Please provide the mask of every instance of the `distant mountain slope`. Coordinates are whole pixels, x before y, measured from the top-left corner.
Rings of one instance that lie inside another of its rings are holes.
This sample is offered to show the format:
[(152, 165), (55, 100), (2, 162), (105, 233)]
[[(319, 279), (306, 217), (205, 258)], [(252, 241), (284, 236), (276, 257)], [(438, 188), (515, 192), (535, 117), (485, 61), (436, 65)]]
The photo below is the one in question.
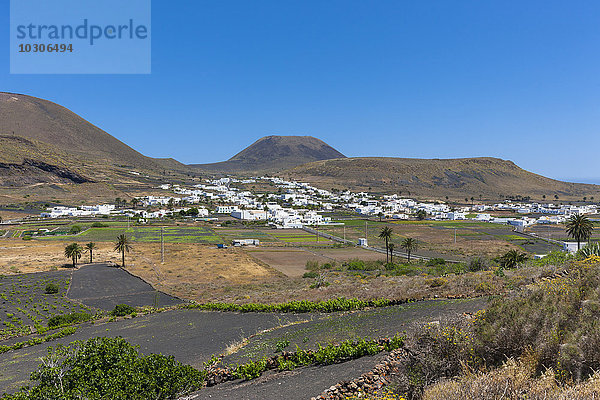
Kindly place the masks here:
[(160, 168), (154, 160), (139, 153), (99, 128), (64, 107), (46, 100), (20, 94), (0, 93), (0, 135), (11, 136), (17, 136), (43, 143), (49, 144), (64, 151), (68, 154), (82, 157), (91, 162), (119, 166), (151, 169)]
[(321, 140), (310, 136), (267, 136), (258, 140), (248, 147), (237, 154), (227, 161), (210, 164), (196, 164), (190, 166), (200, 170), (212, 172), (224, 172), (229, 173), (274, 171), (289, 168), (309, 162), (337, 158), (345, 158), (344, 155)]
[(539, 200), (544, 194), (549, 201), (554, 199), (553, 195), (558, 195), (560, 199), (571, 198), (580, 199), (584, 196), (594, 196), (600, 200), (600, 186), (596, 185), (562, 182), (541, 176), (522, 169), (510, 161), (494, 158), (429, 159), (387, 158), (370, 158), (351, 158), (319, 161), (306, 164), (284, 171), (281, 175), (294, 179), (306, 181), (325, 187), (347, 187), (356, 190), (368, 190), (393, 193), (400, 192), (407, 195), (441, 198), (448, 196), (455, 199), (474, 198), (484, 197), (497, 199), (503, 196), (529, 196)]

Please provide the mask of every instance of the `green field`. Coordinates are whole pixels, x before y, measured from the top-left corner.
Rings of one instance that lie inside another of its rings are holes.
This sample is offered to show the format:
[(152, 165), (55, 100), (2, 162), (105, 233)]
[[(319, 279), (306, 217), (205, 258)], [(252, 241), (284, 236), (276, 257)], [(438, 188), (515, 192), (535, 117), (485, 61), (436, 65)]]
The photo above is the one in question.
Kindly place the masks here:
[(215, 233), (221, 237), (226, 243), (230, 243), (232, 240), (247, 239), (258, 239), (262, 243), (273, 243), (278, 241), (268, 232), (261, 231), (252, 229), (238, 229), (216, 228)]
[[(141, 227), (122, 228), (116, 227), (90, 228), (79, 234), (75, 235), (69, 235), (39, 238), (42, 240), (65, 240), (80, 242), (111, 242), (115, 240), (118, 235), (125, 234), (134, 242), (160, 242), (161, 238), (161, 227)], [(190, 243), (213, 244), (222, 243), (223, 239), (214, 233), (211, 229), (203, 227), (164, 227), (164, 241), (168, 243)]]

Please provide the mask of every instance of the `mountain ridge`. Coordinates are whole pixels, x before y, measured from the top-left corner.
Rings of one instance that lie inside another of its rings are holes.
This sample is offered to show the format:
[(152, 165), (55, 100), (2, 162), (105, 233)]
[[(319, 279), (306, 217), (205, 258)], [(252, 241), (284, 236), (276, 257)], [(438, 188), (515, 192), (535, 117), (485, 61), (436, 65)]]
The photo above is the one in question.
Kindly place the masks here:
[(600, 185), (565, 182), (549, 178), (524, 170), (510, 160), (488, 157), (445, 159), (424, 159), (381, 157), (356, 157), (350, 158), (312, 162), (286, 170), (281, 174), (291, 179), (298, 179), (321, 185), (340, 185), (357, 190), (374, 190), (382, 192), (402, 192), (420, 196), (433, 197), (442, 197), (447, 196), (457, 199), (484, 196), (489, 198), (528, 197), (541, 198), (546, 195), (549, 201), (553, 196), (565, 197), (580, 197), (592, 195), (600, 195)]

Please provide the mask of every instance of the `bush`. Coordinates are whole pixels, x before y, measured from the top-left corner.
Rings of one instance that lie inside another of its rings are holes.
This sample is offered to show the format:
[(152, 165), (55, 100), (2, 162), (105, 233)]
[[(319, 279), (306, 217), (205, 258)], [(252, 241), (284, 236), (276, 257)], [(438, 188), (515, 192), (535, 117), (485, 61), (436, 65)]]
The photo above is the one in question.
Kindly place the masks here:
[[(181, 364), (172, 357), (153, 354), (146, 356), (138, 354), (136, 348), (121, 338), (94, 338), (84, 342), (78, 341), (66, 347), (51, 348), (42, 365), (31, 376), (31, 380), (39, 382), (35, 387), (6, 398), (16, 400), (53, 399), (73, 400), (83, 398), (124, 400), (129, 399), (171, 399), (200, 388), (204, 382), (205, 372)], [(63, 389), (57, 384), (60, 380)]]
[(315, 270), (319, 268), (319, 264), (318, 261), (312, 260), (308, 260), (306, 263), (306, 269), (309, 270)]
[(313, 271), (310, 271), (303, 274), (303, 278), (316, 278), (318, 275), (318, 273)]
[(81, 232), (82, 230), (82, 228), (78, 225), (74, 225), (70, 228), (69, 233), (70, 234), (77, 234)]
[(52, 316), (48, 321), (48, 327), (53, 328), (59, 327), (65, 325), (83, 322), (90, 320), (93, 317), (90, 314), (81, 312), (83, 313), (74, 313)]
[(112, 317), (113, 316), (125, 316), (133, 313), (136, 312), (136, 308), (125, 304), (119, 304), (115, 306), (115, 307), (111, 312)]
[(48, 294), (55, 294), (59, 292), (59, 287), (57, 284), (53, 283), (50, 283), (46, 285), (45, 289), (45, 293)]
[(591, 375), (600, 368), (600, 326), (597, 322), (600, 317), (600, 257), (593, 256), (585, 260), (574, 262), (571, 271), (568, 275), (543, 282), (533, 289), (513, 298), (496, 299), (476, 321), (475, 331), (485, 350), (484, 354), (489, 364), (498, 364), (508, 357), (520, 357), (528, 348), (533, 348), (538, 356), (538, 372), (551, 367), (558, 373), (560, 379), (577, 381)]
[(430, 267), (434, 266), (438, 266), (445, 265), (446, 263), (446, 261), (442, 258), (431, 258), (431, 259), (427, 261), (426, 266)]
[(95, 222), (90, 226), (97, 228), (109, 227), (109, 224), (104, 223), (100, 222)]
[(446, 284), (447, 282), (447, 280), (443, 278), (439, 277), (435, 278), (427, 279), (424, 282), (432, 288), (440, 287)]
[(487, 268), (486, 261), (481, 257), (476, 257), (471, 259), (470, 259), (468, 264), (467, 267), (468, 271), (472, 272), (476, 272), (481, 271)]

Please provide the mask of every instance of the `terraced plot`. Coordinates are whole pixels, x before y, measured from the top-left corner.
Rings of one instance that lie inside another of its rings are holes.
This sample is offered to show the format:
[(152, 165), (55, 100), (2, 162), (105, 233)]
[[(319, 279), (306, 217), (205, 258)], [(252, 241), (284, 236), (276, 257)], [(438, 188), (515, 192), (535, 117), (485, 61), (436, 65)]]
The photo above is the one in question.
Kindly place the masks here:
[[(31, 332), (37, 327), (45, 327), (49, 318), (65, 313), (91, 311), (89, 307), (79, 304), (68, 299), (66, 295), (70, 280), (70, 271), (57, 271), (52, 272), (6, 276), (0, 276), (0, 320), (2, 325), (0, 329), (0, 339)], [(56, 294), (45, 294), (45, 287), (50, 283), (56, 284), (60, 291)]]

